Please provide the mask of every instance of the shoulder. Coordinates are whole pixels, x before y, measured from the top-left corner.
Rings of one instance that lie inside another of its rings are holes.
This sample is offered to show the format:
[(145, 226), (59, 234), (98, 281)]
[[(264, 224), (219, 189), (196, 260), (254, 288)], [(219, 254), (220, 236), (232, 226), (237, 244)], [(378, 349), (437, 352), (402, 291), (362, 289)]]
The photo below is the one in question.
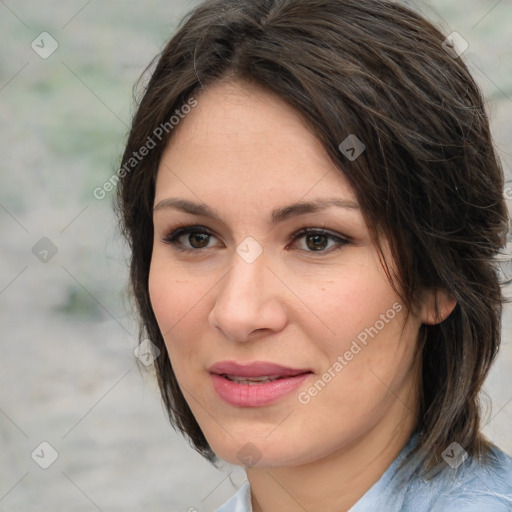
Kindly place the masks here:
[[(354, 512), (374, 510), (377, 504), (383, 512), (452, 512), (462, 510), (466, 512), (512, 512), (512, 458), (494, 445), (489, 455), (488, 461), (483, 462), (470, 458), (454, 469), (449, 466), (432, 478), (426, 479), (412, 476), (406, 484), (395, 472), (390, 479), (384, 477), (350, 510)], [(247, 480), (232, 498), (215, 512), (252, 512), (250, 488)]]
[(440, 474), (431, 480), (424, 481), (421, 486), (424, 494), (429, 495), (430, 507), (431, 512), (451, 512), (455, 510), (463, 510), (467, 512), (512, 512), (512, 459), (497, 447), (493, 445), (487, 461), (479, 461), (471, 458), (465, 461), (457, 468), (446, 467)]
[(249, 482), (245, 481), (239, 489), (234, 496), (233, 496), (225, 503), (219, 508), (218, 508), (216, 512), (252, 512), (250, 488)]
[(485, 510), (489, 512), (510, 512), (512, 508), (512, 459), (497, 447), (493, 447), (490, 454), (488, 463), (471, 462), (462, 473), (458, 483), (446, 497), (450, 504), (463, 506), (468, 512)]

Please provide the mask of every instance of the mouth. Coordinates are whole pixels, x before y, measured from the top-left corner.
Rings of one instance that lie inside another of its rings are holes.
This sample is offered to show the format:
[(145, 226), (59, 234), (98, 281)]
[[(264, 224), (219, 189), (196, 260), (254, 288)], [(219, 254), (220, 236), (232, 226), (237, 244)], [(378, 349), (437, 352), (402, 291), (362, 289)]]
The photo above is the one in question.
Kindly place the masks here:
[(252, 381), (256, 379), (276, 379), (294, 376), (305, 373), (312, 373), (311, 368), (304, 368), (300, 369), (285, 366), (274, 363), (259, 361), (252, 362), (247, 364), (241, 364), (234, 361), (221, 361), (210, 366), (208, 370), (212, 373), (229, 377), (246, 379)]
[(288, 377), (279, 376), (271, 377), (273, 376), (268, 376), (254, 377), (250, 378), (233, 375), (224, 374), (220, 374), (220, 376), (238, 384), (255, 385), (271, 382), (282, 379), (286, 378)]
[(244, 407), (258, 407), (271, 404), (286, 396), (302, 384), (313, 373), (309, 368), (298, 369), (265, 362), (255, 362), (247, 365), (243, 365), (230, 361), (213, 364), (209, 369), (214, 389), (223, 401), (233, 406)]

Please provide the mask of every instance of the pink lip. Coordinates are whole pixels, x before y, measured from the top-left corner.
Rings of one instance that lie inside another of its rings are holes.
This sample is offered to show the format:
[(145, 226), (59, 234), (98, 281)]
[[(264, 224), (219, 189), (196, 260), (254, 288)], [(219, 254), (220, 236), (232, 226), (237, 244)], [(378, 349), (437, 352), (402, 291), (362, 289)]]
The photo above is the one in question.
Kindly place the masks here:
[[(312, 373), (310, 369), (296, 369), (265, 362), (255, 362), (245, 365), (238, 364), (233, 361), (217, 362), (208, 369), (211, 375), (213, 386), (220, 398), (230, 405), (242, 407), (258, 407), (268, 405), (290, 393), (302, 384)], [(246, 378), (267, 376), (272, 378), (279, 377), (279, 379), (271, 382), (252, 384), (237, 383), (228, 379), (225, 375)]]

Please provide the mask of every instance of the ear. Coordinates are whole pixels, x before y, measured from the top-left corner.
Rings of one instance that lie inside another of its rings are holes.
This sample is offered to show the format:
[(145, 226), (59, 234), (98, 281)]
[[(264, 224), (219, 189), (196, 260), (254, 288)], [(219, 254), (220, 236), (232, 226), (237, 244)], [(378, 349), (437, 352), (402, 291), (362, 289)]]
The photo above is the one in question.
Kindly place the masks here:
[(422, 323), (432, 325), (441, 323), (451, 314), (456, 305), (456, 300), (444, 290), (438, 289), (430, 289), (425, 291), (421, 314)]

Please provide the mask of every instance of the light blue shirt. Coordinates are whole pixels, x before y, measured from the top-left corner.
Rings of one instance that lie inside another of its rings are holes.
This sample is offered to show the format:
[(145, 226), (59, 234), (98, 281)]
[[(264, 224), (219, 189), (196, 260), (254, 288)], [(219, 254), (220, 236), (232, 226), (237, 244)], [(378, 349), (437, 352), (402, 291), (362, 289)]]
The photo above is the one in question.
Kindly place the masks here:
[[(490, 465), (484, 465), (471, 458), (462, 459), (456, 450), (448, 450), (445, 460), (449, 461), (443, 469), (433, 477), (427, 480), (418, 476), (417, 472), (411, 474), (410, 467), (406, 466), (399, 471), (399, 465), (409, 452), (418, 442), (419, 434), (414, 434), (406, 445), (381, 477), (360, 499), (348, 512), (512, 512), (512, 459), (497, 447), (493, 447)], [(250, 486), (247, 480), (232, 498), (217, 510), (217, 512), (252, 512)]]

